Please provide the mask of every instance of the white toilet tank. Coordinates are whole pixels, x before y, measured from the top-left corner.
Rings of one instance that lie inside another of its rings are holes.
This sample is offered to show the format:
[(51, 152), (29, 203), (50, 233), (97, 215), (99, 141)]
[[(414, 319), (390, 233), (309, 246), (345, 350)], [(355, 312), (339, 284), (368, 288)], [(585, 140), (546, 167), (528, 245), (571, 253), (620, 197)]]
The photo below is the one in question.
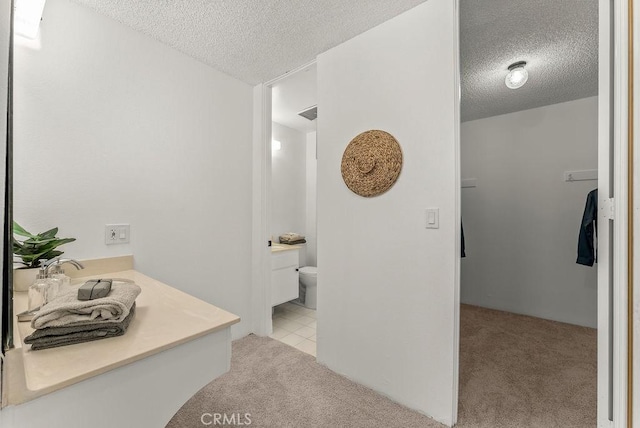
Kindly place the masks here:
[(305, 296), (305, 307), (312, 309), (316, 309), (317, 305), (317, 267), (313, 266), (306, 266), (299, 269), (299, 279), (301, 284), (305, 286), (306, 291)]

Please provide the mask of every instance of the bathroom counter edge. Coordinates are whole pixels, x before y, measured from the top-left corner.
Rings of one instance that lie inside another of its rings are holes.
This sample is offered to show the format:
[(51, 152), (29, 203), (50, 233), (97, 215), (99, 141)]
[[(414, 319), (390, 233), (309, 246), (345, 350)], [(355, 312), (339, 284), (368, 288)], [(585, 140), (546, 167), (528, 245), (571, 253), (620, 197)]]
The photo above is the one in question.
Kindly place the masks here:
[[(31, 351), (29, 345), (23, 345), (21, 340), (33, 331), (29, 323), (19, 323), (15, 319), (15, 347), (7, 352), (7, 360), (5, 365), (7, 404), (19, 404), (99, 375), (226, 328), (240, 321), (239, 317), (134, 270), (107, 273), (108, 277), (131, 279), (142, 288), (142, 292), (136, 301), (136, 315), (127, 332), (123, 336), (40, 351)], [(14, 314), (24, 311), (27, 305), (27, 292), (15, 292), (14, 297)], [(104, 273), (73, 279), (74, 283), (106, 275)]]
[(295, 250), (299, 250), (303, 248), (305, 244), (296, 244), (292, 245), (286, 244), (278, 244), (274, 243), (271, 247), (271, 252), (274, 253)]

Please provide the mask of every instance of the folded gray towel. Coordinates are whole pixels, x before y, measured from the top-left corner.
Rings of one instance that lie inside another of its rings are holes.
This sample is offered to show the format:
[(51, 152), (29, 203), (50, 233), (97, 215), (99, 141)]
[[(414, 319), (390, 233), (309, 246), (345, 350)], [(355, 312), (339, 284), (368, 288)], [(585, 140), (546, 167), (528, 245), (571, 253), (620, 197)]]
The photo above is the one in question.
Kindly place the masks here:
[(290, 245), (294, 245), (306, 243), (307, 242), (306, 239), (299, 239), (301, 240), (289, 241), (280, 241), (280, 244)]
[(24, 339), (24, 343), (31, 344), (31, 350), (39, 350), (104, 339), (123, 335), (128, 328), (135, 314), (135, 302), (122, 322), (107, 322), (100, 324), (95, 324), (82, 326), (52, 327), (36, 330)]
[(139, 286), (133, 283), (114, 282), (108, 296), (92, 300), (81, 301), (76, 298), (80, 285), (67, 287), (60, 291), (58, 295), (39, 310), (32, 319), (31, 326), (36, 329), (51, 327), (58, 327), (97, 324), (109, 322), (121, 322), (126, 318), (136, 298), (140, 294), (141, 290)]

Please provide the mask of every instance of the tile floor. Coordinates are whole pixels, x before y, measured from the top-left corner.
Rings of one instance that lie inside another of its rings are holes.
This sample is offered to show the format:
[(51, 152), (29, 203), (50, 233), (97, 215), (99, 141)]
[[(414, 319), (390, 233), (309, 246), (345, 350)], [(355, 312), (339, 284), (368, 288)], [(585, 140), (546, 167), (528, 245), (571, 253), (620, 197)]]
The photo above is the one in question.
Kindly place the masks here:
[(273, 318), (273, 332), (270, 337), (296, 348), (306, 353), (316, 356), (316, 311), (288, 302), (274, 307)]

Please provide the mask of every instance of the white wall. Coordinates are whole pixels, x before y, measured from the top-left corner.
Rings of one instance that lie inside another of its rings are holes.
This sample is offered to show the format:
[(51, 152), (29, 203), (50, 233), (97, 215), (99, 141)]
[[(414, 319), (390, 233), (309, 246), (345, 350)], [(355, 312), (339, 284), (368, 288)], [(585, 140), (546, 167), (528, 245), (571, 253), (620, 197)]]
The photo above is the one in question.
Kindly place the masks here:
[(306, 138), (304, 133), (273, 122), (272, 127), (272, 138), (281, 142), (281, 150), (272, 152), (271, 210), (271, 229), (274, 242), (278, 242), (278, 237), (284, 233), (293, 232), (306, 235)]
[(306, 235), (307, 239), (306, 250), (306, 265), (311, 266), (317, 266), (317, 170), (316, 147), (316, 142), (317, 132), (311, 132), (306, 134), (306, 229)]
[[(318, 183), (318, 358), (321, 363), (408, 406), (449, 424), (454, 423), (455, 283), (457, 251), (456, 237), (460, 222), (456, 219), (456, 164), (455, 139), (457, 99), (454, 80), (456, 59), (454, 2), (447, 0), (431, 0), (322, 54), (318, 59)], [(398, 182), (385, 194), (372, 198), (363, 198), (351, 192), (343, 182), (340, 172), (342, 153), (351, 139), (367, 129), (382, 129), (394, 135), (402, 147), (404, 164)], [(425, 229), (427, 207), (440, 208), (440, 229)]]
[(591, 327), (597, 325), (597, 269), (576, 264), (578, 233), (588, 192), (597, 187), (597, 181), (564, 182), (563, 171), (597, 169), (597, 96), (574, 101), (463, 123), (461, 129), (461, 150), (462, 178), (477, 178), (477, 188), (462, 188), (462, 210), (467, 250), (461, 266), (461, 301), (466, 303)]
[[(15, 219), (30, 230), (39, 231), (59, 225), (61, 236), (77, 237), (77, 241), (65, 247), (67, 256), (83, 259), (134, 253), (136, 269), (241, 316), (243, 322), (233, 328), (234, 338), (250, 332), (251, 200), (252, 88), (141, 34), (68, 0), (55, 0), (47, 3), (41, 27), (41, 50), (17, 46), (15, 58)], [(118, 222), (131, 223), (131, 245), (111, 246), (104, 245), (104, 224)]]

